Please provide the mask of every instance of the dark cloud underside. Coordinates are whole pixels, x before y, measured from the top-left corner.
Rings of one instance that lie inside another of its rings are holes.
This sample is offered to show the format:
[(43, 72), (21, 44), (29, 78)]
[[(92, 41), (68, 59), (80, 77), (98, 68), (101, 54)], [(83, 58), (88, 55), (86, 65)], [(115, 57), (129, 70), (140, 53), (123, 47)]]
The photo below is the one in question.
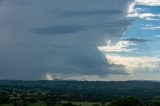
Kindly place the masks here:
[(66, 34), (75, 33), (79, 31), (82, 31), (86, 29), (85, 26), (73, 24), (71, 25), (61, 25), (49, 27), (44, 28), (40, 28), (32, 30), (34, 33), (41, 34), (47, 34), (45, 35), (50, 34), (48, 35), (52, 34), (54, 35), (55, 34)]

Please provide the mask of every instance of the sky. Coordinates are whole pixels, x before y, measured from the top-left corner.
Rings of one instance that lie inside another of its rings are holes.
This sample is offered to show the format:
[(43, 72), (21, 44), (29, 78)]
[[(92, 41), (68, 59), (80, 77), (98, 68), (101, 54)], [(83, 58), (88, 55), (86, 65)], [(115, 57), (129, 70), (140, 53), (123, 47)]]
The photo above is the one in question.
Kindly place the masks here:
[(103, 80), (107, 81), (114, 80), (160, 80), (160, 46), (160, 0), (0, 0), (0, 79), (27, 80), (51, 80), (55, 79), (70, 80), (87, 80), (92, 81)]

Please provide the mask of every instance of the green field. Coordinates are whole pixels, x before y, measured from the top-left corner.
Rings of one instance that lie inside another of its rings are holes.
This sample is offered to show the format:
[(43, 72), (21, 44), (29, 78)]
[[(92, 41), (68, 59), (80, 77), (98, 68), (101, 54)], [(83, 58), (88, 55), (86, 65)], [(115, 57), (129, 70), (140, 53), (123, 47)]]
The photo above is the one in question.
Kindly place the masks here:
[(72, 102), (73, 104), (79, 106), (79, 105), (84, 106), (94, 106), (92, 105), (96, 104), (100, 105), (102, 103), (98, 102)]
[[(101, 106), (101, 102), (70, 102), (73, 104), (79, 106), (91, 106), (96, 105), (96, 104)], [(65, 103), (69, 103), (66, 101), (61, 101), (61, 104)], [(109, 103), (104, 103), (107, 105)]]
[[(35, 103), (28, 103), (28, 106), (48, 106), (46, 104), (39, 102)], [(0, 106), (15, 106), (12, 104), (1, 104)]]
[(38, 103), (29, 103), (28, 106), (48, 106), (46, 104), (41, 102), (36, 102)]
[[(79, 106), (92, 106), (96, 104), (100, 105), (101, 106), (101, 103), (99, 102), (70, 102), (73, 104)], [(35, 103), (28, 103), (28, 106), (48, 106), (44, 103), (42, 102), (39, 102)], [(56, 105), (58, 106), (62, 106), (62, 104), (67, 103), (69, 102), (66, 101), (62, 101), (58, 104)], [(0, 106), (15, 106), (12, 104), (1, 104)]]
[(1, 104), (0, 106), (15, 106), (12, 104)]

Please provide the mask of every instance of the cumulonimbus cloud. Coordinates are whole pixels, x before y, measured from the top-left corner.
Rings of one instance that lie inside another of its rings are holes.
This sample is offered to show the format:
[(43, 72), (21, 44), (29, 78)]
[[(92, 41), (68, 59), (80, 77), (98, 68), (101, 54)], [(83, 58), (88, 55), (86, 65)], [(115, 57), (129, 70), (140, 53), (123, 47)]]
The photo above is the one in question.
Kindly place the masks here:
[[(73, 0), (34, 0), (24, 0), (24, 3), (18, 3), (22, 0), (7, 0), (7, 4), (5, 0), (0, 4), (0, 21), (3, 21), (4, 24), (0, 28), (0, 43), (1, 41), (0, 50), (0, 71), (0, 79), (42, 79), (46, 75), (48, 79), (56, 78), (56, 75), (70, 76), (75, 75), (86, 75), (88, 76), (93, 75), (102, 76), (112, 74), (126, 74), (123, 66), (121, 65), (110, 64), (107, 60), (105, 55), (98, 50), (97, 46), (101, 46), (105, 45), (108, 40), (119, 39), (131, 24), (132, 20), (128, 17), (126, 17), (128, 13), (128, 7), (130, 3), (130, 0), (87, 0), (84, 1), (80, 0), (77, 1)], [(2, 11), (5, 11), (5, 14), (2, 14)], [(24, 6), (25, 2), (29, 3)]]

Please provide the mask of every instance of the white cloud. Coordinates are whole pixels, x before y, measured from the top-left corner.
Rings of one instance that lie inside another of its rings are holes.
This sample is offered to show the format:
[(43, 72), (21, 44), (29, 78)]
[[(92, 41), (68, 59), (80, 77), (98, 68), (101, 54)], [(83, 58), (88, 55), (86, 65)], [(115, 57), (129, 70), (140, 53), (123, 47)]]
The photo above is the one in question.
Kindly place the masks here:
[(159, 70), (160, 60), (160, 58), (156, 57), (138, 56), (140, 57), (132, 56), (128, 56), (112, 55), (108, 55), (106, 56), (108, 60), (112, 65), (112, 63), (122, 65), (124, 65), (126, 69), (127, 72), (128, 70), (128, 73), (133, 73), (141, 71), (155, 71)]
[(141, 29), (150, 30), (159, 30), (160, 28), (160, 26), (148, 25), (144, 25), (146, 26)]
[(141, 19), (148, 20), (160, 20), (160, 14), (147, 13), (143, 13), (139, 12), (140, 11), (135, 9), (134, 12), (133, 12), (129, 14), (128, 13), (128, 17), (137, 17)]
[(141, 18), (144, 19), (148, 17), (159, 17), (160, 15), (160, 14), (156, 14), (148, 13), (142, 13), (138, 15), (140, 19)]
[(128, 8), (128, 14), (129, 12), (128, 17), (135, 17), (146, 20), (160, 20), (160, 14), (154, 14), (146, 11), (149, 11), (147, 9), (139, 8), (135, 8), (136, 5), (154, 5), (152, 6), (157, 5), (159, 5), (159, 1), (155, 0), (142, 0), (144, 1), (140, 0), (136, 0), (130, 4)]
[(137, 5), (141, 5), (154, 6), (160, 6), (160, 0), (135, 0), (135, 1)]
[(133, 43), (132, 43), (128, 41), (123, 41), (123, 40), (118, 42), (114, 45), (111, 44), (111, 40), (109, 40), (107, 45), (105, 46), (98, 46), (98, 48), (100, 51), (109, 52), (130, 52), (136, 50), (136, 48), (131, 48), (133, 49), (129, 48), (129, 46), (134, 45), (138, 45)]
[(128, 13), (132, 13), (134, 10), (135, 2), (131, 2), (128, 7)]

